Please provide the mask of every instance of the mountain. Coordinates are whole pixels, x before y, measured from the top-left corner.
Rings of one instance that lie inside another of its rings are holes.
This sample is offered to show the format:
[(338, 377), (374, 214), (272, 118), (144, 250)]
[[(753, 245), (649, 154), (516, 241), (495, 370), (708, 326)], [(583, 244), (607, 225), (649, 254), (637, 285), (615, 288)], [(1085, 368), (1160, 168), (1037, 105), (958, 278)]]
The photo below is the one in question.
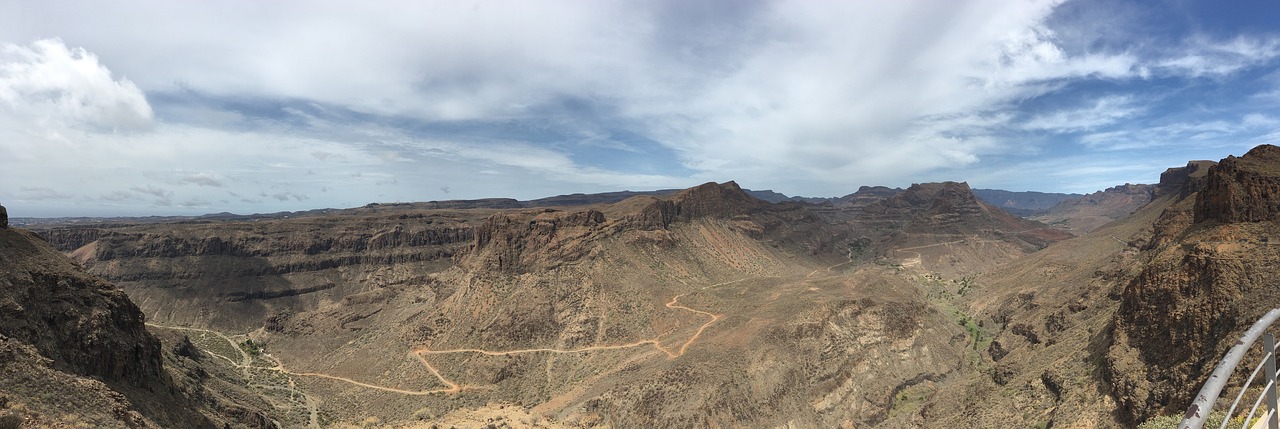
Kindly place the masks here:
[(918, 183), (904, 189), (869, 187), (819, 205), (792, 199), (771, 203), (729, 181), (673, 191), (566, 196), (536, 207), (504, 199), (376, 205), (268, 218), (218, 218), (42, 226), (39, 232), (93, 274), (105, 277), (130, 294), (163, 342), (163, 371), (185, 397), (225, 398), (208, 416), (240, 415), (290, 427), (352, 426), (729, 427), (1127, 427), (1179, 412), (1239, 331), (1280, 300), (1267, 286), (1280, 260), (1273, 247), (1280, 213), (1280, 147), (1259, 146), (1244, 156), (1168, 169), (1157, 185), (1126, 185), (1056, 204), (1057, 227), (1016, 216), (981, 198), (964, 182)]
[(271, 421), (262, 414), (233, 401), (216, 399), (199, 380), (190, 380), (166, 367), (166, 360), (177, 358), (162, 349), (161, 342), (144, 327), (144, 314), (115, 286), (88, 274), (34, 234), (8, 227), (6, 211), (0, 206), (0, 310), (0, 394), (0, 422), (7, 427), (175, 427), (212, 428), (234, 423), (241, 427), (274, 427)]
[(1018, 192), (990, 189), (974, 189), (973, 192), (978, 198), (987, 203), (998, 207), (1012, 214), (1020, 216), (1028, 216), (1045, 211), (1064, 201), (1077, 199), (1083, 196), (1079, 194), (1049, 193), (1029, 191)]
[[(195, 221), (53, 228), (41, 232), (92, 271), (123, 285), (162, 330), (199, 329), (270, 350), (261, 366), (278, 368), (270, 380), (253, 375), (254, 383), (296, 388), (336, 422), (405, 421), (411, 414), (437, 423), (480, 414), (492, 419), (503, 404), (524, 404), (527, 411), (557, 424), (669, 427), (724, 425), (828, 427), (844, 424), (908, 424), (910, 416), (893, 413), (899, 392), (926, 387), (967, 370), (967, 334), (950, 305), (935, 301), (917, 282), (936, 273), (969, 275), (1037, 250), (1067, 235), (1046, 226), (1012, 216), (978, 200), (964, 183), (919, 184), (905, 190), (867, 189), (836, 207), (787, 202), (771, 205), (728, 181), (657, 195), (633, 195), (616, 203), (536, 208), (428, 204), (380, 205), (285, 219)], [(204, 338), (193, 344), (232, 362), (239, 357)], [(284, 425), (306, 425), (307, 416), (276, 408)]]
[(1228, 349), (1239, 335), (1268, 309), (1280, 306), (1280, 296), (1274, 287), (1274, 280), (1280, 273), (1280, 252), (1272, 243), (1280, 232), (1280, 147), (1265, 145), (1256, 147), (1241, 157), (1228, 157), (1200, 172), (1204, 164), (1190, 163), (1185, 174), (1165, 174), (1170, 177), (1187, 177), (1178, 190), (1175, 201), (1156, 220), (1151, 238), (1142, 248), (1146, 261), (1141, 271), (1127, 284), (1120, 296), (1120, 308), (1115, 317), (1115, 339), (1107, 355), (1107, 370), (1123, 415), (1131, 421), (1140, 421), (1154, 415), (1180, 412), (1189, 404), (1196, 389), (1213, 369), (1211, 364)]
[(1269, 244), (1278, 230), (1280, 148), (1263, 145), (1238, 158), (1232, 156), (1217, 163), (1198, 161), (1166, 171), (1154, 192), (1154, 199), (1129, 215), (995, 269), (978, 279), (971, 293), (958, 303), (980, 321), (990, 338), (986, 344), (977, 344), (989, 364), (981, 371), (954, 378), (923, 404), (923, 420), (937, 426), (992, 427), (1129, 427), (1163, 416), (1180, 416), (1218, 360), (1252, 322), (1280, 301), (1269, 284), (1280, 256)]
[(1076, 234), (1087, 233), (1115, 220), (1127, 217), (1136, 210), (1148, 204), (1156, 197), (1157, 185), (1136, 184), (1125, 184), (1089, 194), (1079, 198), (1065, 200), (1052, 207), (1031, 216), (1031, 218)]

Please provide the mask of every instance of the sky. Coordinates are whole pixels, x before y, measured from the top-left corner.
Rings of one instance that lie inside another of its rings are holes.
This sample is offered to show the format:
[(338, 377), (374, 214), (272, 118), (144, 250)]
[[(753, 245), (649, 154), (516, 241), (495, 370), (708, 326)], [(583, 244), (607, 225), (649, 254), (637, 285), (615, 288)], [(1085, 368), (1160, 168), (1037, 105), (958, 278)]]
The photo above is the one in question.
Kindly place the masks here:
[(1166, 168), (1244, 153), (1258, 144), (1280, 144), (1280, 4), (1275, 1), (1104, 0), (758, 1), (753, 0), (521, 1), (113, 1), (7, 0), (0, 3), (0, 203), (18, 217), (263, 213), (398, 202), (499, 197), (531, 199), (560, 194), (683, 188), (714, 181), (802, 196), (842, 196), (864, 185), (900, 186), (942, 180), (966, 181), (975, 188), (1086, 193), (1125, 183), (1154, 183)]

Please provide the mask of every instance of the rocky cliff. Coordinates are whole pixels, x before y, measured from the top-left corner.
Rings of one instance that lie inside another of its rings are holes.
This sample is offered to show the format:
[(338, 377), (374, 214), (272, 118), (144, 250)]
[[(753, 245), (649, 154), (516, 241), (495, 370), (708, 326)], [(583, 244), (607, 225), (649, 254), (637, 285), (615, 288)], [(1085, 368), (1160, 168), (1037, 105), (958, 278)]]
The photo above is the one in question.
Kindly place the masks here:
[(1039, 249), (1052, 242), (1064, 239), (1070, 236), (1059, 231), (1053, 231), (1044, 224), (1019, 218), (979, 200), (964, 181), (914, 184), (902, 192), (894, 194), (864, 208), (861, 216), (865, 219), (897, 227), (908, 233), (969, 235), (999, 233), (1015, 241), (1021, 241), (1032, 249)]
[(30, 344), (43, 355), (52, 359), (59, 369), (74, 373), (100, 377), (134, 386), (146, 386), (160, 381), (161, 365), (160, 344), (144, 329), (142, 312), (118, 289), (103, 280), (87, 275), (32, 234), (17, 230), (5, 230), (0, 233), (0, 253), (5, 265), (4, 293), (0, 302), (5, 311), (0, 312), (0, 332), (9, 338)]
[(638, 232), (647, 231), (644, 237), (661, 240), (669, 235), (668, 229), (678, 223), (686, 223), (705, 218), (724, 219), (737, 230), (755, 238), (800, 242), (812, 252), (831, 248), (830, 237), (807, 234), (797, 236), (791, 233), (799, 230), (812, 230), (820, 220), (795, 204), (772, 205), (749, 194), (732, 181), (723, 184), (709, 183), (672, 193), (666, 197), (636, 196), (599, 210), (589, 208), (564, 210), (544, 209), (529, 211), (496, 213), (475, 228), (474, 241), (465, 254), (460, 254), (458, 260), (469, 270), (499, 272), (513, 274), (547, 269), (563, 264), (576, 262), (591, 253), (601, 239), (626, 235), (635, 239)]
[[(238, 329), (257, 326), (274, 312), (313, 307), (323, 300), (336, 299), (364, 288), (360, 280), (379, 270), (414, 270), (416, 278), (451, 265), (453, 257), (473, 243), (475, 225), (494, 210), (474, 210), (426, 212), (411, 208), (376, 208), (356, 209), (361, 214), (319, 215), (288, 219), (237, 221), (209, 221), (85, 227), (55, 227), (39, 232), (53, 243), (63, 243), (63, 249), (91, 272), (123, 286), (148, 314), (167, 324), (177, 322)], [(208, 307), (223, 305), (221, 312), (209, 312)]]
[(1203, 190), (1195, 205), (1195, 223), (1205, 222), (1228, 223), (1273, 221), (1280, 220), (1280, 186), (1280, 146), (1262, 145), (1251, 150), (1242, 157), (1228, 157), (1210, 169), (1205, 181)]
[[(1280, 272), (1280, 250), (1271, 244), (1280, 233), (1276, 215), (1280, 202), (1280, 147), (1260, 146), (1238, 158), (1230, 157), (1204, 171), (1173, 172), (1167, 178), (1184, 177), (1179, 197), (1156, 221), (1153, 236), (1144, 249), (1146, 260), (1140, 273), (1124, 287), (1114, 323), (1114, 342), (1107, 356), (1107, 373), (1124, 416), (1136, 423), (1154, 415), (1176, 413), (1185, 408), (1213, 365), (1246, 327), (1269, 309), (1280, 305), (1280, 292), (1273, 285)], [(1189, 165), (1188, 169), (1197, 170), (1203, 165)]]
[(477, 227), (467, 260), (472, 270), (492, 270), (498, 272), (517, 274), (534, 269), (546, 269), (553, 265), (574, 262), (584, 257), (589, 248), (583, 240), (599, 230), (605, 221), (604, 213), (594, 210), (567, 212), (546, 209), (534, 212), (494, 214)]
[(1156, 196), (1157, 186), (1144, 184), (1124, 184), (1086, 195), (1079, 198), (1065, 200), (1042, 213), (1030, 218), (1078, 235), (1089, 232), (1118, 219), (1124, 218), (1153, 200)]
[(174, 384), (164, 368), (161, 343), (145, 329), (143, 313), (114, 285), (88, 274), (29, 231), (0, 228), (0, 373), (0, 414), (15, 421), (26, 420), (33, 426), (156, 427), (215, 427), (223, 418), (204, 415), (207, 405), (194, 402)]
[(1172, 167), (1162, 173), (1156, 191), (1156, 196), (1174, 194), (1184, 198), (1190, 194), (1201, 190), (1204, 186), (1204, 179), (1207, 175), (1210, 168), (1218, 164), (1214, 161), (1202, 160), (1188, 162), (1185, 167)]

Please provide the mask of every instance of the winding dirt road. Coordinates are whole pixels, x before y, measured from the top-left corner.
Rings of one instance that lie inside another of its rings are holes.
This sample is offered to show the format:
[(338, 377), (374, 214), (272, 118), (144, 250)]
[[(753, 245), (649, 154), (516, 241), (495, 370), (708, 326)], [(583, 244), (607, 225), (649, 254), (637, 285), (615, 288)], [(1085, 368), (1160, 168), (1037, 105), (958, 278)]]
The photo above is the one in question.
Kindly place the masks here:
[[(480, 354), (490, 356), (503, 356), (534, 353), (576, 354), (594, 351), (615, 350), (647, 346), (651, 346), (667, 355), (668, 359), (675, 359), (685, 354), (690, 346), (697, 341), (706, 329), (724, 316), (709, 312), (695, 309), (679, 304), (678, 299), (685, 294), (676, 295), (665, 304), (667, 308), (683, 310), (707, 316), (710, 318), (698, 328), (692, 336), (676, 350), (663, 346), (661, 336), (649, 339), (624, 344), (591, 346), (573, 349), (541, 348), (534, 348), (499, 351), (470, 348), (439, 350), (432, 350), (423, 345), (413, 347), (411, 351), (440, 382), (449, 387), (426, 392), (430, 393), (455, 393), (472, 387), (459, 385), (443, 376), (438, 369), (433, 366), (427, 358), (428, 355), (436, 355), (466, 353)], [(733, 283), (741, 280), (723, 283), (718, 285)]]
[[(251, 370), (261, 370), (274, 371), (292, 375), (302, 375), (287, 370), (281, 365), (279, 360), (268, 354), (262, 355), (276, 363), (276, 367), (264, 367), (252, 365), (252, 356), (244, 350), (229, 336), (220, 332), (206, 329), (145, 323), (148, 327), (205, 333), (218, 337), (226, 341), (232, 349), (236, 350), (240, 356), (241, 361), (237, 362), (230, 357), (206, 350), (206, 353), (226, 361), (241, 371), (243, 377), (247, 380), (253, 380)], [(319, 407), (316, 399), (296, 387), (291, 380), (289, 386), (281, 386), (258, 384), (251, 384), (251, 386), (263, 389), (288, 391), (292, 395), (300, 395), (303, 399), (308, 415), (308, 428), (319, 428)], [(359, 384), (353, 380), (343, 380)], [(368, 386), (376, 388), (378, 386)]]
[[(535, 348), (498, 351), (472, 348), (432, 350), (423, 345), (415, 346), (410, 349), (409, 354), (419, 360), (428, 371), (445, 387), (425, 390), (410, 390), (367, 383), (349, 378), (325, 373), (293, 371), (285, 368), (280, 360), (268, 354), (261, 355), (275, 363), (273, 367), (254, 366), (250, 355), (240, 348), (232, 338), (220, 332), (205, 329), (163, 325), (147, 323), (148, 326), (159, 328), (191, 331), (208, 333), (226, 340), (231, 347), (240, 352), (241, 362), (237, 363), (231, 358), (215, 353), (209, 353), (227, 361), (244, 372), (246, 377), (250, 377), (249, 371), (254, 369), (272, 371), (295, 376), (323, 378), (381, 391), (406, 395), (421, 396), (444, 393), (452, 394), (467, 390), (480, 390), (486, 387), (460, 385), (446, 378), (427, 358), (431, 355), (470, 353), (491, 356), (503, 356), (534, 353), (576, 354), (596, 351), (615, 350), (647, 346), (651, 346), (667, 355), (668, 359), (675, 359), (686, 353), (689, 347), (695, 343), (710, 326), (720, 320), (724, 316), (679, 304), (679, 299), (685, 294), (674, 295), (665, 305), (668, 308), (687, 311), (707, 316), (708, 320), (697, 328), (694, 334), (677, 348), (662, 346), (663, 336), (624, 344), (591, 346), (573, 349)], [(313, 399), (299, 391), (306, 399), (311, 416), (312, 426), (316, 421), (317, 410)], [(739, 282), (747, 279), (742, 279), (709, 286), (702, 289)]]

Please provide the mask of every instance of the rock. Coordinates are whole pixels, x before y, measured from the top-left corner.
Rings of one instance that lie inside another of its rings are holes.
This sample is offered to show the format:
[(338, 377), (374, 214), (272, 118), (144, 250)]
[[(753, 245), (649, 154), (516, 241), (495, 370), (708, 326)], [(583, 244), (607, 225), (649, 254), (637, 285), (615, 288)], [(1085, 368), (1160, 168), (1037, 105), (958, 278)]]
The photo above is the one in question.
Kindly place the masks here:
[(1206, 164), (1194, 162), (1183, 171), (1171, 171), (1162, 176), (1162, 188), (1168, 189), (1181, 181), (1181, 191), (1171, 206), (1163, 211), (1153, 226), (1153, 237), (1143, 249), (1149, 262), (1125, 285), (1113, 320), (1112, 343), (1103, 369), (1124, 420), (1135, 424), (1156, 415), (1173, 413), (1186, 407), (1217, 361), (1251, 323), (1280, 301), (1271, 280), (1280, 275), (1280, 269), (1271, 263), (1280, 253), (1260, 239), (1274, 230), (1274, 222), (1280, 219), (1280, 146), (1260, 145), (1241, 157), (1229, 157), (1204, 171)]
[(1163, 195), (1180, 192), (1183, 197), (1198, 191), (1204, 186), (1205, 178), (1210, 168), (1218, 163), (1214, 161), (1200, 160), (1198, 161), (1191, 161), (1184, 167), (1170, 168), (1161, 174), (1159, 183), (1156, 190), (1156, 195)]
[(2, 205), (0, 205), (0, 228), (8, 228), (9, 224), (8, 223), (8, 218), (7, 209)]
[(550, 209), (545, 209), (537, 212), (511, 213), (499, 213), (493, 215), (477, 228), (469, 254), (463, 257), (464, 262), (504, 273), (522, 273), (534, 268), (576, 261), (587, 254), (589, 250), (584, 238), (599, 230), (606, 218), (602, 212), (594, 210), (567, 212)]
[[(56, 408), (72, 416), (110, 414), (121, 425), (129, 427), (172, 427), (215, 428), (214, 422), (196, 410), (196, 403), (182, 396), (164, 368), (161, 344), (145, 327), (143, 313), (119, 288), (87, 273), (79, 266), (30, 231), (3, 228), (0, 232), (0, 310), (0, 343), (27, 356), (18, 359), (45, 361), (47, 365), (7, 365), (5, 378), (38, 380), (32, 389), (53, 389), (39, 385), (57, 386), (55, 392), (68, 392), (92, 402), (72, 401), (67, 408), (47, 401), (65, 401), (70, 398), (56, 395), (29, 397), (26, 410), (46, 410), (29, 416), (47, 415), (49, 409)], [(102, 409), (103, 402), (113, 404), (110, 409)]]
[(1215, 221), (1224, 223), (1280, 220), (1280, 208), (1275, 197), (1280, 194), (1280, 147), (1269, 145), (1259, 145), (1241, 157), (1228, 157), (1209, 170), (1201, 197), (1197, 199), (1195, 209), (1195, 223)]
[(677, 215), (681, 220), (689, 220), (708, 216), (725, 218), (754, 212), (768, 205), (768, 203), (750, 195), (732, 181), (722, 184), (710, 182), (672, 194), (671, 201), (675, 204)]
[(86, 273), (33, 234), (19, 230), (10, 230), (0, 236), (0, 255), (9, 274), (2, 282), (0, 305), (6, 308), (22, 308), (20, 312), (0, 312), (0, 334), (31, 344), (44, 355), (54, 360), (57, 366), (78, 374), (99, 377), (109, 383), (116, 382), (141, 387), (162, 383), (160, 343), (144, 328), (144, 315), (118, 288)]

